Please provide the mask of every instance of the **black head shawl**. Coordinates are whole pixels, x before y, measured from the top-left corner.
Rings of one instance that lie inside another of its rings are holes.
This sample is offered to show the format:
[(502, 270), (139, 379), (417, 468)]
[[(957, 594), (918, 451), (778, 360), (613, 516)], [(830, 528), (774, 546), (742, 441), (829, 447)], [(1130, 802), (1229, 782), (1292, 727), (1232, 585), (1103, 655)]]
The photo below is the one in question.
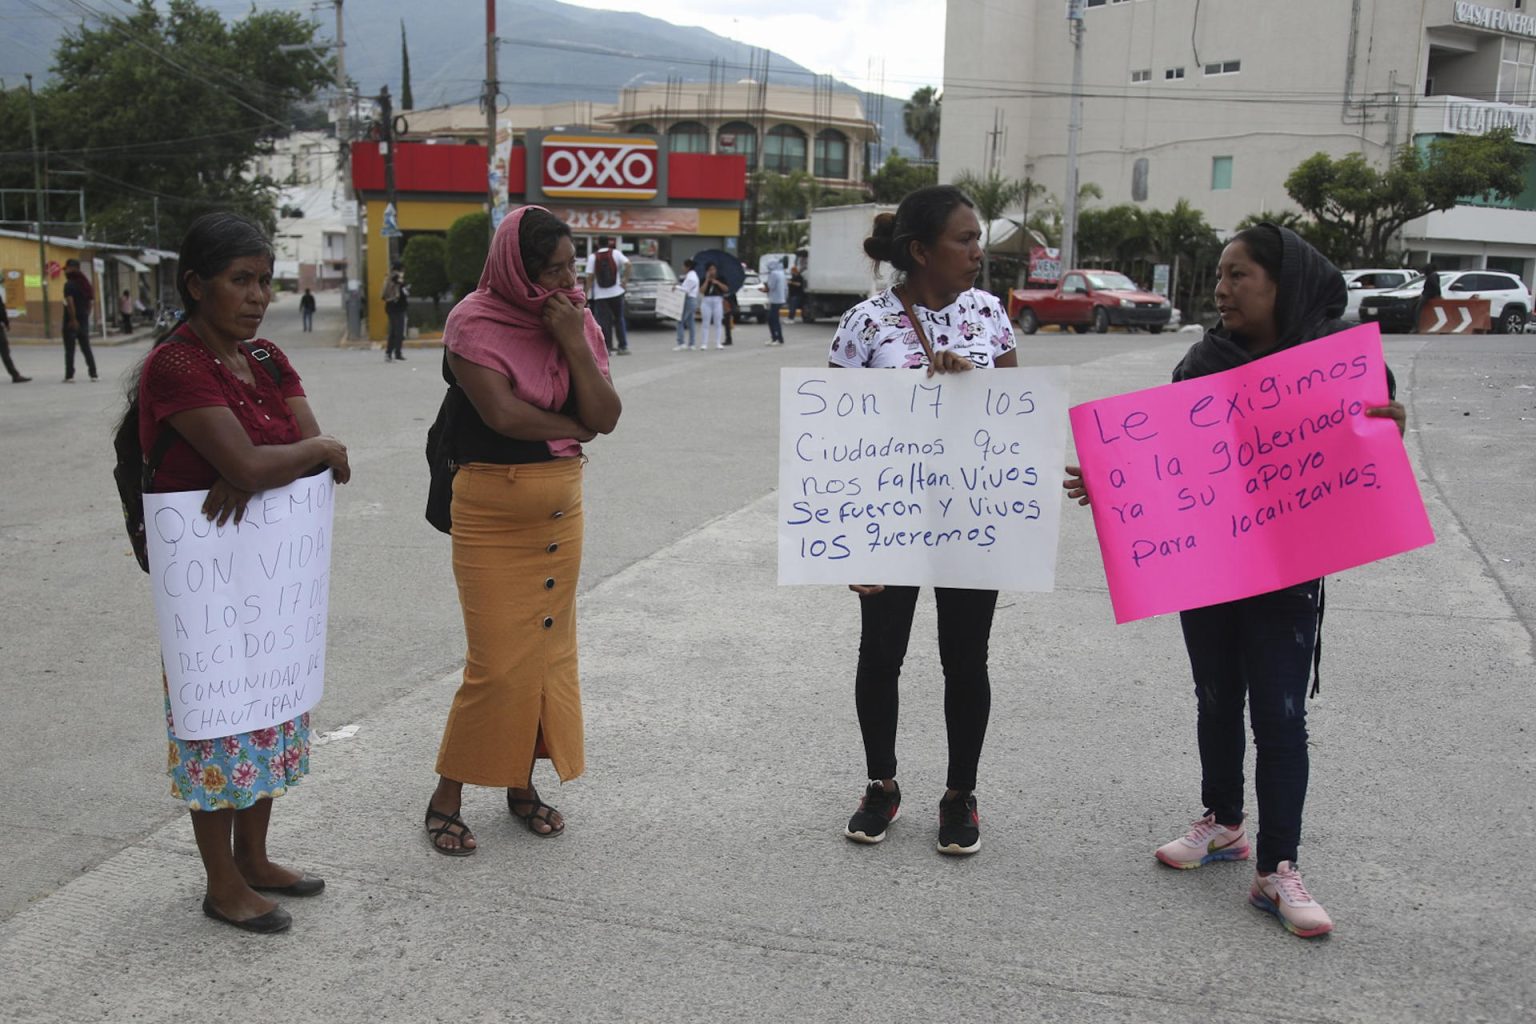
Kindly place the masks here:
[[(1289, 229), (1266, 223), (1260, 227), (1276, 230), (1282, 239), (1282, 257), (1275, 304), (1277, 342), (1274, 348), (1259, 355), (1265, 355), (1350, 328), (1350, 324), (1338, 319), (1347, 305), (1347, 289), (1340, 271), (1316, 249)], [(1186, 354), (1173, 372), (1173, 381), (1179, 381), (1224, 371), (1251, 362), (1255, 357), (1221, 325), (1207, 332)]]

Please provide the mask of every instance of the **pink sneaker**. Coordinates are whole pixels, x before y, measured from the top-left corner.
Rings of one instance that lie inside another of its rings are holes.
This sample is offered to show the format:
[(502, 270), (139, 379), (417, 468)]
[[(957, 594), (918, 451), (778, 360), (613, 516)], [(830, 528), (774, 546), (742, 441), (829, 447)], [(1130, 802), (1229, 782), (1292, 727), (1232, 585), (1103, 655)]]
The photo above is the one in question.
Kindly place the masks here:
[(1303, 938), (1310, 938), (1324, 935), (1332, 931), (1333, 923), (1324, 909), (1308, 892), (1292, 862), (1281, 861), (1272, 875), (1256, 874), (1250, 890), (1249, 901), (1252, 905), (1278, 917), (1289, 932)]
[(1159, 847), (1155, 852), (1156, 858), (1164, 864), (1178, 869), (1193, 869), (1214, 861), (1243, 860), (1248, 858), (1250, 849), (1242, 824), (1231, 829), (1216, 822), (1212, 814), (1193, 822), (1189, 833)]

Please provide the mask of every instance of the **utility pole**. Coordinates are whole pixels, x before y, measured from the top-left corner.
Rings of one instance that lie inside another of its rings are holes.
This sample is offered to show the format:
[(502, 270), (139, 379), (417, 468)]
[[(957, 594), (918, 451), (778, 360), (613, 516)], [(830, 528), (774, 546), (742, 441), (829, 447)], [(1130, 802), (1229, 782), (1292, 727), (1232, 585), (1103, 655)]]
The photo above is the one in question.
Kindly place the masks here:
[(1069, 0), (1067, 16), (1074, 47), (1073, 81), (1069, 109), (1067, 176), (1061, 257), (1063, 273), (1075, 267), (1075, 236), (1078, 208), (1078, 146), (1082, 125), (1083, 51), (1086, 32), (1083, 0)]
[(352, 284), (362, 276), (361, 237), (356, 197), (353, 187), (350, 155), (351, 129), (355, 105), (345, 72), (343, 0), (332, 0), (335, 12), (336, 80), (338, 91), (336, 128), (338, 143), (338, 175), (341, 183), (343, 208), (346, 225), (345, 256), (345, 276), (343, 282), (343, 302), (346, 315), (346, 338), (350, 340), (361, 335), (361, 309), (360, 290)]
[[(386, 201), (387, 205), (384, 228), (388, 252), (388, 258), (391, 268), (399, 257), (398, 208), (396, 202), (395, 163), (392, 102), (387, 84), (381, 88), (377, 101), (380, 107), (381, 129), (385, 170)], [(393, 214), (394, 224), (390, 223)]]
[[(497, 196), (495, 187), (497, 140), (496, 117), (499, 88), (497, 71), (496, 0), (486, 0), (485, 6), (486, 28), (486, 76), (483, 102), (486, 114), (487, 191), (488, 229), (492, 243), (496, 229), (495, 209), (497, 204)], [(530, 167), (528, 173), (534, 173)]]
[(51, 338), (51, 313), (49, 293), (42, 189), (42, 176), (35, 111), (32, 75), (26, 74), (28, 93), (29, 116), (34, 166), (34, 199), (37, 222), (40, 279), (42, 293), (44, 338)]

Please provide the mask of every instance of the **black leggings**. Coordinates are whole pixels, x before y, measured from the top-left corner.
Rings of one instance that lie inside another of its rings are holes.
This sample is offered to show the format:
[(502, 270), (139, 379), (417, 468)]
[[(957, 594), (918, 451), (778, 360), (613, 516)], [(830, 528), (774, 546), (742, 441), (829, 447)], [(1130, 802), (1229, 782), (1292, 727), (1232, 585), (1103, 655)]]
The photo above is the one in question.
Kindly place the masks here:
[[(936, 588), (939, 651), (945, 680), (945, 713), (949, 754), (947, 787), (964, 792), (973, 790), (990, 710), (990, 686), (987, 665), (990, 630), (997, 599), (997, 591)], [(855, 690), (856, 704), (870, 779), (895, 778), (897, 763), (895, 749), (899, 703), (898, 681), (908, 644), (919, 588), (888, 585), (882, 592), (860, 598), (862, 627)]]

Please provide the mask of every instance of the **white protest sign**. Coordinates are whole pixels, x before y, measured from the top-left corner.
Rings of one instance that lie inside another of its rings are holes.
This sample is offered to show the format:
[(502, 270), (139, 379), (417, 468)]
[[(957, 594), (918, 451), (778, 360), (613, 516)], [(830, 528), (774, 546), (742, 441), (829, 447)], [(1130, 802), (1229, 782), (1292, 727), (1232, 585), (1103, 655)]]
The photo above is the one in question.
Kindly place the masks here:
[(675, 320), (681, 320), (684, 314), (685, 306), (685, 296), (682, 288), (674, 287), (659, 289), (656, 296), (655, 307), (658, 317)]
[(929, 377), (920, 372), (885, 369), (786, 369), (781, 371), (778, 559), (780, 584), (860, 583), (1035, 591), (1053, 590), (1067, 424), (1068, 372), (1066, 367), (989, 369)]
[(251, 497), (243, 523), (218, 527), (200, 511), (207, 492), (144, 494), (146, 533), (154, 601), (169, 689), (175, 736), (184, 740), (211, 739), (282, 724), (313, 708), (322, 697), (335, 482), (326, 472)]

